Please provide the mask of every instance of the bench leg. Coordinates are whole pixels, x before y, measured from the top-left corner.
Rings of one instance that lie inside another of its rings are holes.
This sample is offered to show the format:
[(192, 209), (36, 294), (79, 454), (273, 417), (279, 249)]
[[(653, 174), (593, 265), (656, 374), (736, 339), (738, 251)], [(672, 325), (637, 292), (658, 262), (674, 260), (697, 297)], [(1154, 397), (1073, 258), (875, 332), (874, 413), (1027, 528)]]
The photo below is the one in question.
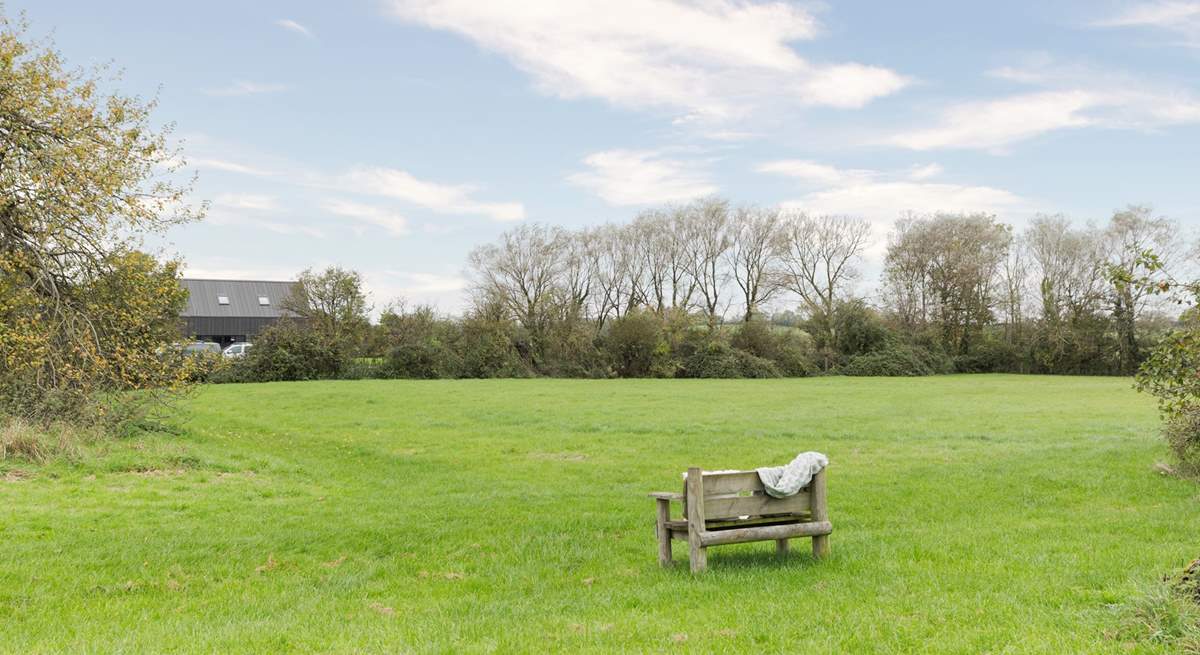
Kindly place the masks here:
[(657, 499), (656, 531), (658, 542), (658, 558), (661, 567), (668, 567), (672, 566), (672, 548), (670, 531), (666, 524), (670, 517), (670, 505), (668, 500), (664, 499)]
[(813, 554), (814, 558), (821, 559), (829, 555), (829, 535), (819, 535), (813, 537), (812, 540)]
[(785, 557), (789, 552), (789, 539), (775, 539), (775, 552), (778, 557)]
[(707, 567), (707, 548), (696, 544), (689, 541), (690, 550), (689, 554), (690, 566), (691, 573), (697, 573), (705, 571)]

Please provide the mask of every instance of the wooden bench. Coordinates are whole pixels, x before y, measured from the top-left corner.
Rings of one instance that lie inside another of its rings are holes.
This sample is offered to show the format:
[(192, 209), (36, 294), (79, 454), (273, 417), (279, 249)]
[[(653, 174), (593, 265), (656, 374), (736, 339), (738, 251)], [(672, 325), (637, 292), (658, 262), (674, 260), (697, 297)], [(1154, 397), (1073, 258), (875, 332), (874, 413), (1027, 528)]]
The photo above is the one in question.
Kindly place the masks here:
[[(813, 555), (820, 559), (829, 553), (829, 535), (832, 531), (826, 504), (825, 469), (816, 474), (808, 487), (791, 497), (777, 498), (767, 495), (756, 471), (704, 473), (698, 468), (689, 468), (683, 494), (663, 492), (650, 493), (657, 503), (656, 529), (660, 564), (665, 567), (672, 566), (672, 539), (688, 541), (691, 572), (695, 573), (707, 569), (707, 547), (727, 544), (775, 540), (777, 554), (783, 555), (788, 552), (788, 539), (796, 537), (812, 537)], [(671, 501), (683, 503), (683, 519), (671, 519)]]

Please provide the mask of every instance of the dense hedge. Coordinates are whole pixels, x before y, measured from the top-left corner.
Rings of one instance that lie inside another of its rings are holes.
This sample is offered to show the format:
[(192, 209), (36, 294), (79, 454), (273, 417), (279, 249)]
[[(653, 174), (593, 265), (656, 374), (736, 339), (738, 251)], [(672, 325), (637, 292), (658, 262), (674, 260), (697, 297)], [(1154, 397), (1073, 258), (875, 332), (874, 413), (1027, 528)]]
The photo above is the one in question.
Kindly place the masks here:
[(678, 378), (770, 378), (836, 374), (852, 376), (918, 376), (962, 372), (1054, 372), (1057, 365), (1066, 373), (1113, 372), (1104, 364), (1115, 347), (1098, 334), (1088, 338), (1059, 339), (1032, 329), (1016, 340), (997, 328), (985, 331), (964, 354), (941, 351), (937, 333), (906, 332), (860, 300), (841, 304), (832, 318), (765, 320), (710, 326), (703, 316), (635, 309), (601, 325), (568, 314), (549, 319), (534, 332), (521, 327), (498, 311), (480, 311), (461, 319), (439, 317), (429, 308), (387, 312), (372, 329), (367, 347), (354, 350), (298, 323), (282, 323), (262, 333), (245, 360), (223, 364), (206, 378), (214, 382), (297, 380), (329, 378), (493, 378), (538, 376), (588, 378), (637, 377)]

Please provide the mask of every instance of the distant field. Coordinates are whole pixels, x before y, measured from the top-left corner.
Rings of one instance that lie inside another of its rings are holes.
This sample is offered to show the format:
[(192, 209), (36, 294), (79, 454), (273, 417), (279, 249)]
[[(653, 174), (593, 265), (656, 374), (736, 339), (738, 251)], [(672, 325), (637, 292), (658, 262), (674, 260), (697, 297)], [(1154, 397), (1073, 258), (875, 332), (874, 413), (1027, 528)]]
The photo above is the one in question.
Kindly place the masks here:
[[(1151, 400), (1132, 391), (1128, 379), (953, 375), (921, 379), (383, 381), (209, 386), (186, 402), (181, 434), (124, 442), (75, 464), (40, 467), (0, 462), (0, 650), (7, 652), (513, 652), (651, 650), (829, 653), (1125, 653), (1128, 646), (1107, 636), (1116, 620), (1111, 606), (1200, 553), (1199, 488), (1152, 472), (1154, 461), (1166, 458)], [(708, 574), (695, 579), (687, 573), (685, 548), (677, 544), (675, 570), (657, 568), (649, 490), (676, 490), (684, 467), (739, 468), (781, 463), (809, 448), (828, 453), (832, 558), (814, 563), (801, 540), (786, 561), (776, 561), (770, 542), (711, 549)]]

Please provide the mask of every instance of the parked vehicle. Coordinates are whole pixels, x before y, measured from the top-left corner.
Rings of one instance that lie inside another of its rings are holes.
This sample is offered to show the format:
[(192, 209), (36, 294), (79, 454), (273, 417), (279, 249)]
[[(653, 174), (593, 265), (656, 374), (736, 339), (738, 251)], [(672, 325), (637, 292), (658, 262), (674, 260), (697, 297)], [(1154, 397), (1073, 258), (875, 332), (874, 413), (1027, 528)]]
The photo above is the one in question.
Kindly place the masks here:
[(202, 342), (198, 341), (182, 345), (182, 350), (185, 354), (193, 356), (198, 356), (206, 354), (216, 354), (221, 352), (221, 348), (218, 343), (210, 342)]
[(223, 351), (223, 355), (228, 358), (239, 358), (245, 356), (252, 347), (254, 345), (250, 343), (236, 343), (229, 346)]

